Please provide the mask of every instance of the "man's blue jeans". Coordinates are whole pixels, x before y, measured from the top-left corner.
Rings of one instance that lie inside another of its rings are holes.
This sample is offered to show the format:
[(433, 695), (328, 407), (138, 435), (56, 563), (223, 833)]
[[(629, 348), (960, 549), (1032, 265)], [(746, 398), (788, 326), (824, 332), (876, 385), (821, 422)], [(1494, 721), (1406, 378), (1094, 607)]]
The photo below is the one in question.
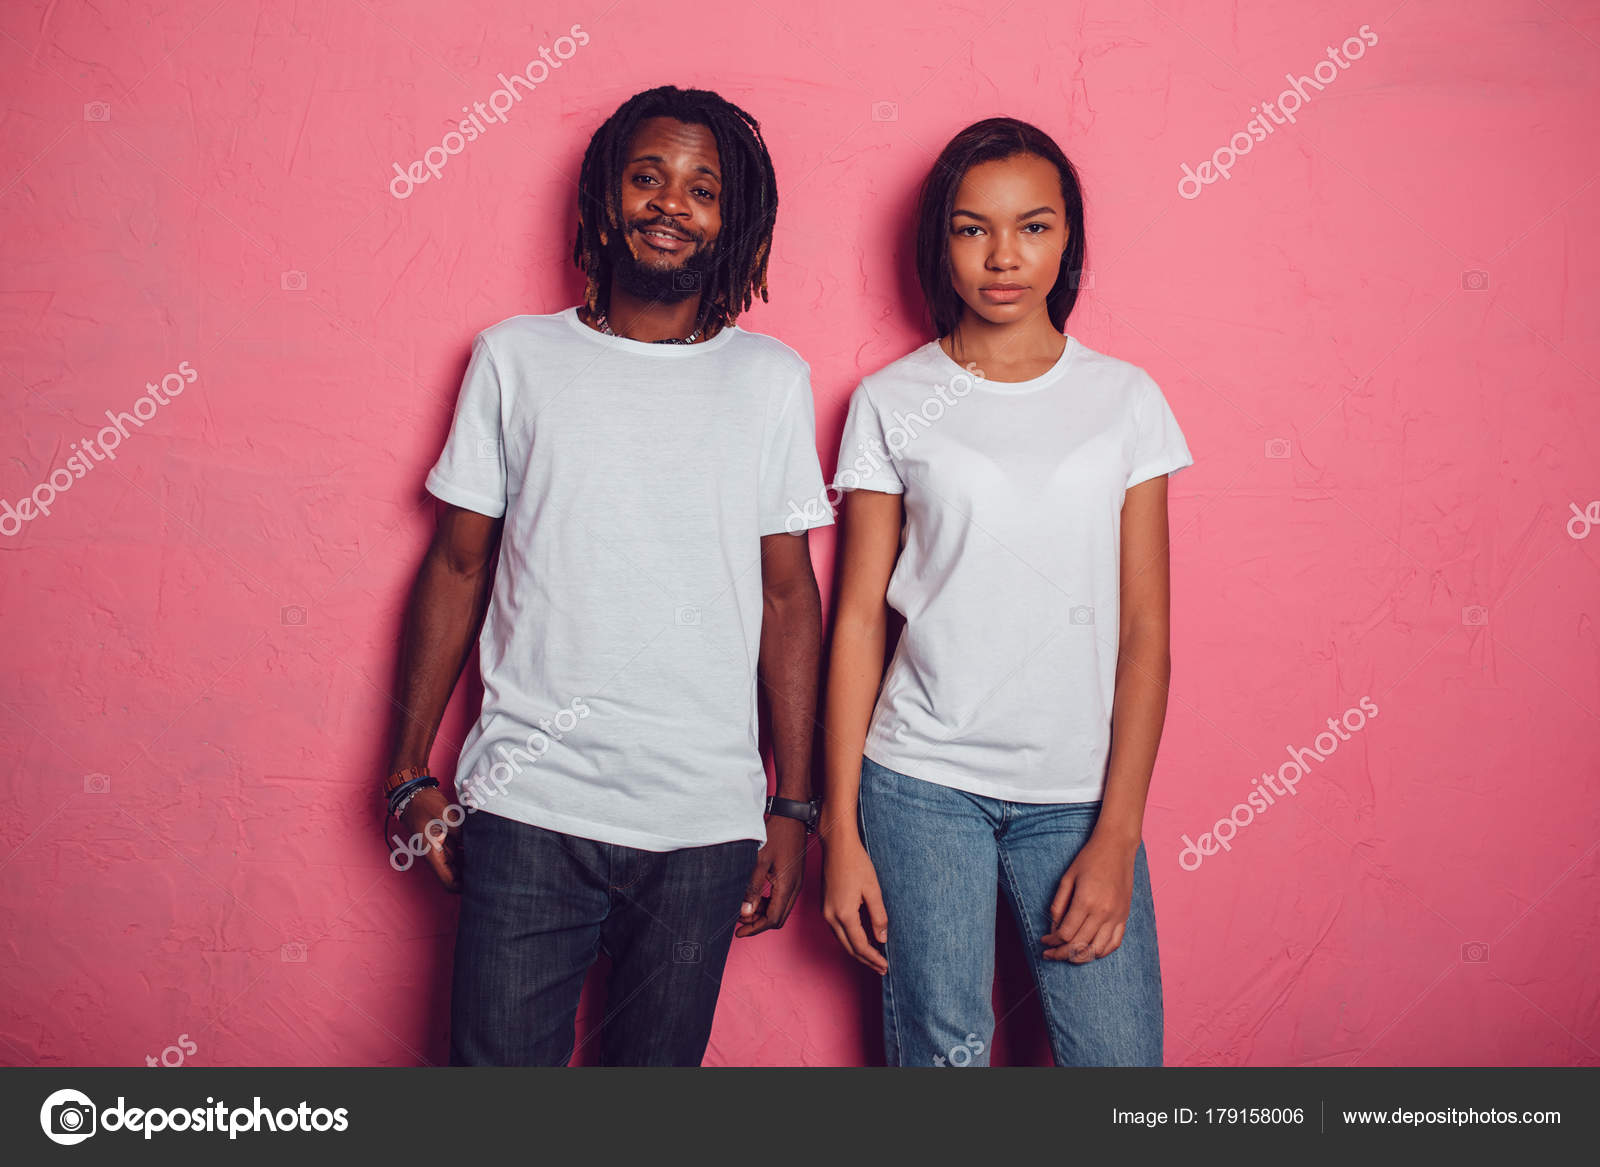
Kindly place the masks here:
[(574, 1053), (576, 1011), (586, 974), (602, 948), (612, 960), (605, 1016), (600, 1027), (600, 1063), (610, 1066), (699, 1066), (708, 1042), (723, 971), (759, 846), (754, 838), (661, 853), (599, 842), (533, 826), (479, 809), (468, 814), (463, 825), (464, 883), (455, 950), (451, 1014), (451, 1065), (562, 1066)]
[(994, 1022), (992, 1003), (997, 885), (1004, 887), (1027, 950), (1057, 1066), (1162, 1065), (1163, 1006), (1154, 912), (1144, 845), (1137, 846), (1131, 909), (1122, 943), (1111, 955), (1081, 963), (1043, 959), (1041, 937), (1052, 929), (1048, 909), (1063, 874), (1090, 836), (1102, 803), (1029, 804), (980, 796), (905, 775), (863, 757), (858, 815), (863, 840), (876, 870), (888, 917), (887, 972), (883, 979), (883, 1022), (887, 1064), (905, 1066), (988, 1065)]

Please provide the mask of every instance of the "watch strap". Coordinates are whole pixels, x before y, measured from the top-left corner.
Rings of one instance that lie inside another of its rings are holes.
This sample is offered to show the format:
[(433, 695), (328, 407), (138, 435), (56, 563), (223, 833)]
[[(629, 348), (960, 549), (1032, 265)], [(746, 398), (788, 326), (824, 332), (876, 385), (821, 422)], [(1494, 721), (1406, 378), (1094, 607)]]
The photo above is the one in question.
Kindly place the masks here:
[(769, 795), (766, 804), (766, 813), (793, 818), (803, 822), (809, 827), (814, 826), (820, 814), (820, 800), (802, 801)]

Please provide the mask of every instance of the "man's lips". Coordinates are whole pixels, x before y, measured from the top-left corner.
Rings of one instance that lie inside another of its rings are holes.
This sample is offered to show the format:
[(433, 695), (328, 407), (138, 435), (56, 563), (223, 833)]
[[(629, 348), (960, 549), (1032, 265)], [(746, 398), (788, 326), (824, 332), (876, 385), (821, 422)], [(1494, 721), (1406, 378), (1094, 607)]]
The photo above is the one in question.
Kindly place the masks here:
[(676, 252), (681, 249), (691, 241), (687, 237), (667, 229), (656, 227), (636, 228), (643, 239), (650, 245), (660, 250)]

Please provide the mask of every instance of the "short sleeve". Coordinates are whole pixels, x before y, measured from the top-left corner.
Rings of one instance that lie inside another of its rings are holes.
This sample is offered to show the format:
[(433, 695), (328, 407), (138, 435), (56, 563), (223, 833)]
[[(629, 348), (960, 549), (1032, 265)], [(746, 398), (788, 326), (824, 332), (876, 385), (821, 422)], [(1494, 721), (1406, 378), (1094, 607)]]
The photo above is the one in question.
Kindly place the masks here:
[(831, 509), (827, 505), (815, 443), (815, 425), (809, 366), (805, 366), (790, 386), (770, 430), (761, 460), (759, 490), (759, 531), (762, 536), (780, 533), (796, 533), (833, 523)]
[(903, 493), (905, 488), (893, 464), (893, 459), (885, 441), (881, 419), (863, 380), (854, 390), (849, 401), (833, 488), (837, 491), (863, 489), (891, 493)]
[(1146, 374), (1143, 378), (1145, 389), (1135, 406), (1135, 437), (1127, 488), (1160, 475), (1169, 474), (1193, 464), (1193, 459), (1181, 429), (1158, 385)]
[(498, 373), (486, 341), (481, 332), (475, 339), (451, 426), (442, 453), (424, 481), (428, 491), (443, 501), (493, 517), (503, 516), (508, 505), (501, 419), (501, 389)]

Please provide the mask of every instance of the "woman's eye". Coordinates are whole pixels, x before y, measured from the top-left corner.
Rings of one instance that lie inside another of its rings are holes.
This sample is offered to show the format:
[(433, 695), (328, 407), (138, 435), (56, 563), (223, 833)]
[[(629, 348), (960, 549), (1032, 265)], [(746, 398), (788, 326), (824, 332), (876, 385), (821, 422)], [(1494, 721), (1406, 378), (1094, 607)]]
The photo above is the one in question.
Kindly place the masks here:
[(1043, 223), (1031, 223), (1026, 225), (1025, 230), (1029, 228), (1036, 227), (1040, 228), (1040, 231), (1031, 233), (1037, 234), (1042, 233), (1048, 230), (1048, 226)]
[(965, 233), (969, 231), (976, 231), (981, 229), (975, 226), (970, 224), (965, 226), (957, 228), (956, 234), (959, 236), (969, 237)]

